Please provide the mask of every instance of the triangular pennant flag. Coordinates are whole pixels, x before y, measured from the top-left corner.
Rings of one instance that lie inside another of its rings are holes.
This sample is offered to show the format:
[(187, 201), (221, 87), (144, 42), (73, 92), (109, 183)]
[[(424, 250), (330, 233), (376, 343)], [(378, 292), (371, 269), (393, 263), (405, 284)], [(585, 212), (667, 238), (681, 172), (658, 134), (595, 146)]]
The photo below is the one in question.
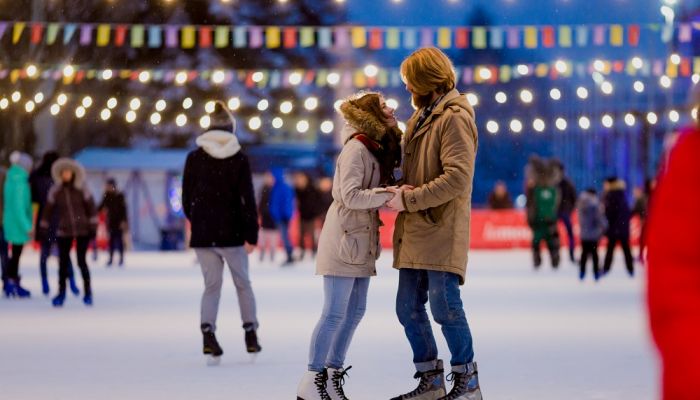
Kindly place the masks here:
[(400, 33), (399, 29), (395, 28), (388, 28), (386, 31), (386, 45), (388, 49), (395, 49), (399, 48), (400, 44)]
[(263, 46), (263, 29), (258, 26), (253, 26), (249, 28), (250, 37), (249, 44), (250, 48), (259, 48)]
[(610, 42), (611, 46), (617, 47), (621, 47), (624, 43), (624, 29), (622, 25), (612, 25), (610, 28)]
[(44, 24), (40, 23), (34, 23), (32, 24), (31, 33), (31, 43), (34, 44), (40, 44), (43, 38)]
[(297, 47), (297, 29), (294, 27), (285, 27), (283, 31), (283, 44), (284, 48), (293, 48)]
[[(49, 45), (53, 45), (56, 41), (57, 39), (60, 26), (58, 23), (49, 23), (47, 26), (46, 39), (46, 43)], [(1, 34), (0, 37), (2, 36)]]
[(97, 28), (97, 36), (96, 43), (98, 47), (105, 47), (109, 44), (110, 40), (111, 30), (111, 26), (108, 24), (100, 24)]
[(559, 27), (558, 32), (559, 46), (563, 48), (568, 48), (572, 46), (572, 30), (570, 26), (564, 25)]
[(542, 42), (544, 47), (547, 48), (551, 48), (555, 46), (555, 34), (554, 27), (550, 26), (546, 26), (542, 27)]
[(525, 38), (524, 40), (526, 48), (533, 49), (538, 47), (538, 32), (536, 27), (530, 26), (526, 26), (524, 29), (524, 34)]
[(202, 48), (210, 48), (213, 43), (212, 36), (213, 30), (211, 26), (201, 26), (199, 29), (199, 46)]
[(148, 31), (148, 48), (158, 48), (162, 47), (162, 27), (158, 25), (150, 25)]
[(500, 67), (499, 75), (500, 79), (501, 82), (506, 83), (510, 81), (512, 75), (512, 71), (511, 67), (507, 65), (504, 65)]
[(63, 41), (64, 45), (67, 45), (72, 39), (77, 29), (77, 25), (75, 24), (66, 24), (65, 26), (64, 24), (63, 35)]
[(518, 48), (521, 46), (520, 41), (520, 32), (518, 28), (511, 27), (507, 27), (509, 28), (506, 28), (507, 36), (507, 47), (510, 48)]
[(367, 44), (366, 30), (362, 27), (353, 27), (351, 33), (352, 31), (352, 46), (355, 48), (364, 48)]
[(223, 48), (228, 47), (229, 44), (230, 30), (228, 26), (217, 26), (215, 29), (215, 48)]
[(128, 29), (127, 25), (117, 25), (115, 28), (115, 38), (114, 42), (115, 46), (119, 47), (123, 46), (126, 40), (127, 29)]
[(239, 26), (234, 28), (234, 40), (233, 44), (235, 48), (243, 48), (247, 46), (247, 30), (245, 27)]
[(690, 24), (684, 23), (679, 26), (678, 40), (682, 43), (687, 43), (691, 41), (692, 39), (692, 28)]
[(602, 25), (596, 25), (593, 29), (593, 44), (596, 46), (601, 46), (605, 44), (605, 35), (606, 27)]
[(671, 62), (667, 62), (666, 73), (667, 76), (671, 78), (677, 78), (678, 76), (678, 66), (675, 64)]
[(138, 48), (143, 47), (144, 43), (145, 30), (144, 25), (138, 24), (131, 27), (130, 37), (131, 41), (131, 47)]
[(13, 29), (12, 44), (17, 44), (20, 40), (26, 24), (25, 22), (15, 22)]
[(79, 42), (81, 46), (87, 46), (91, 45), (92, 41), (92, 37), (93, 25), (91, 24), (82, 24), (80, 28), (80, 37)]
[(638, 25), (630, 25), (628, 28), (628, 41), (631, 46), (636, 47), (639, 45), (640, 37), (640, 26)]
[(181, 47), (184, 49), (191, 49), (195, 47), (196, 43), (196, 27), (191, 25), (187, 25), (182, 27), (181, 32)]
[(276, 26), (268, 26), (265, 31), (266, 47), (269, 48), (279, 48), (281, 45), (281, 29)]
[(681, 76), (687, 77), (691, 75), (691, 70), (690, 59), (686, 58), (683, 58), (680, 65), (680, 72)]
[(179, 44), (178, 33), (179, 27), (172, 25), (168, 25), (165, 29), (165, 34), (166, 38), (165, 39), (167, 48), (176, 48)]
[(369, 48), (374, 50), (381, 49), (383, 46), (383, 33), (381, 29), (379, 28), (372, 28), (371, 30), (370, 28), (370, 33)]
[(502, 28), (498, 27), (490, 27), (490, 47), (493, 49), (499, 49), (503, 48), (504, 44), (504, 32)]
[(700, 57), (694, 57), (693, 62), (693, 73), (696, 74), (700, 74)]
[(318, 28), (318, 44), (319, 48), (326, 49), (332, 47), (332, 32), (331, 28), (327, 27)]
[(309, 47), (314, 46), (315, 42), (315, 32), (313, 27), (305, 27), (300, 28), (300, 47)]
[(482, 27), (474, 27), (472, 30), (472, 44), (473, 48), (478, 49), (485, 49), (487, 46), (487, 32), (486, 28)]
[(588, 45), (589, 27), (584, 25), (580, 25), (576, 27), (576, 43), (578, 47), (585, 47)]
[(367, 81), (366, 76), (362, 70), (357, 70), (356, 72), (355, 70), (353, 82), (356, 88), (361, 88), (367, 87)]
[(421, 47), (430, 47), (434, 46), (434, 37), (433, 30), (429, 28), (422, 28), (421, 31)]
[(447, 49), (452, 47), (452, 30), (446, 27), (442, 27), (438, 29), (438, 38), (437, 42), (439, 48)]
[(410, 28), (408, 28), (403, 30), (403, 48), (406, 49), (415, 49), (417, 46), (417, 39), (416, 37), (417, 33), (416, 29)]
[(457, 28), (455, 34), (455, 47), (459, 49), (464, 49), (469, 47), (469, 29), (467, 28)]
[(338, 49), (343, 49), (349, 47), (348, 33), (348, 29), (345, 27), (336, 27), (334, 30), (335, 47)]

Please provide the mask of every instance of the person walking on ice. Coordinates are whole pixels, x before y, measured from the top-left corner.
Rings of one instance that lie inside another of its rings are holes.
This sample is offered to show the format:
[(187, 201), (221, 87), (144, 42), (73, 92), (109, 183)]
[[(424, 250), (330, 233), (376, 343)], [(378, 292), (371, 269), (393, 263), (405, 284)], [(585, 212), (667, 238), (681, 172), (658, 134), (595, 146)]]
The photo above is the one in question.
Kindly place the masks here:
[[(397, 315), (413, 351), (413, 361), (417, 370), (415, 377), (421, 379), (416, 389), (393, 398), (393, 400), (482, 400), (474, 354), (472, 337), (461, 299), (459, 286), (465, 283), (469, 242), (472, 184), (478, 140), (474, 111), (465, 97), (455, 89), (456, 77), (452, 63), (443, 52), (435, 48), (422, 48), (411, 54), (401, 65), (400, 71), (416, 110), (408, 122), (404, 140), (403, 183), (389, 203), (390, 208), (400, 212), (396, 221), (393, 239), (394, 255), (394, 268), (399, 269), (399, 284), (396, 302)], [(452, 390), (446, 394), (443, 363), (438, 357), (438, 350), (426, 309), (426, 302), (430, 302), (433, 318), (441, 327), (451, 353), (451, 373), (447, 378), (453, 382)]]
[(370, 277), (376, 275), (375, 263), (380, 251), (378, 240), (380, 222), (377, 210), (395, 195), (381, 188), (379, 184), (391, 184), (393, 169), (400, 161), (400, 132), (393, 114), (394, 110), (387, 106), (383, 97), (377, 93), (364, 93), (345, 100), (340, 107), (340, 111), (346, 122), (341, 134), (343, 148), (337, 160), (332, 191), (333, 202), (328, 212), (320, 236), (316, 261), (316, 273), (323, 276), (324, 302), (322, 314), (312, 334), (309, 355), (308, 369), (298, 385), (297, 400), (347, 400), (343, 386), (349, 367), (344, 366), (345, 356), (356, 328), (365, 313), (367, 296)]
[(188, 154), (184, 169), (182, 195), (184, 212), (191, 224), (190, 247), (194, 248), (202, 271), (205, 287), (201, 302), (201, 332), (203, 336), (203, 353), (208, 356), (209, 365), (217, 365), (223, 352), (215, 336), (217, 316), (223, 281), (224, 262), (228, 265), (236, 288), (245, 337), (246, 352), (255, 353), (262, 351), (257, 336), (258, 323), (255, 298), (249, 275), (248, 255), (253, 251), (258, 239), (258, 220), (250, 167), (247, 156), (241, 152), (241, 147), (235, 134), (236, 123), (230, 112), (223, 103), (217, 102), (211, 117), (211, 129), (198, 137), (196, 141), (198, 148)]

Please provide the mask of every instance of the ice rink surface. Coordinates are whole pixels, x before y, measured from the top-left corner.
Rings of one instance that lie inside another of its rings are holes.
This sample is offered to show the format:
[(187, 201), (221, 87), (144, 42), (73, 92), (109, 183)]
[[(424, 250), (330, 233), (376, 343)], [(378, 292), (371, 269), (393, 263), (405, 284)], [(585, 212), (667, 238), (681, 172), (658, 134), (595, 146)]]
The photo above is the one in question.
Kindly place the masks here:
[[(234, 287), (230, 279), (226, 280), (220, 310), (217, 335), (225, 352), (220, 367), (207, 367), (201, 352), (201, 335), (199, 331), (199, 300), (203, 284), (194, 253), (129, 253), (126, 268), (104, 268), (104, 255), (97, 263), (90, 261), (94, 288), (94, 307), (88, 308), (70, 294), (63, 309), (52, 309), (49, 298), (41, 296), (37, 254), (30, 252), (22, 256), (23, 284), (34, 294), (30, 300), (0, 300), (0, 399), (22, 400), (193, 399), (294, 399), (298, 380), (306, 367), (309, 336), (321, 312), (322, 280), (313, 274), (314, 263), (309, 260), (282, 269), (278, 263), (258, 262), (256, 254), (251, 257), (251, 274), (258, 302), (262, 353), (253, 360), (245, 351)], [(528, 251), (471, 251), (467, 282), (462, 293), (473, 336), (483, 392), (486, 400), (516, 399), (521, 400), (649, 400), (657, 398), (656, 357), (650, 342), (644, 306), (644, 270), (640, 267), (634, 280), (627, 276), (619, 257), (610, 275), (600, 283), (578, 281), (578, 268), (565, 261), (557, 272), (547, 266), (533, 272)], [(409, 345), (393, 312), (398, 273), (390, 268), (390, 256), (387, 251), (379, 261), (378, 276), (371, 281), (367, 314), (358, 329), (346, 360), (352, 367), (345, 391), (352, 400), (384, 400), (415, 388)], [(449, 363), (449, 353), (438, 329), (436, 333), (442, 357)], [(50, 259), (52, 291), (56, 289), (57, 259)]]

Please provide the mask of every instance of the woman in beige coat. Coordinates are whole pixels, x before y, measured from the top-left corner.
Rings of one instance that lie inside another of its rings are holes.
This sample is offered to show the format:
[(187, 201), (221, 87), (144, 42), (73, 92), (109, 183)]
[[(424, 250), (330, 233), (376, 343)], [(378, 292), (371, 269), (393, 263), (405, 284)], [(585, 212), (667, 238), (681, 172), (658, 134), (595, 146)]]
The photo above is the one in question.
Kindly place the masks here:
[(308, 369), (299, 385), (297, 399), (305, 400), (320, 399), (345, 399), (342, 384), (348, 368), (343, 368), (345, 355), (355, 329), (365, 312), (369, 278), (376, 275), (375, 262), (380, 252), (378, 234), (380, 223), (377, 210), (394, 196), (381, 188), (379, 184), (391, 184), (393, 170), (400, 161), (400, 134), (393, 114), (394, 110), (387, 106), (382, 96), (376, 93), (366, 93), (347, 100), (339, 108), (346, 122), (341, 134), (344, 146), (337, 160), (332, 193), (334, 200), (329, 210), (320, 236), (317, 260), (317, 275), (324, 275), (324, 305), (321, 317), (312, 335)]

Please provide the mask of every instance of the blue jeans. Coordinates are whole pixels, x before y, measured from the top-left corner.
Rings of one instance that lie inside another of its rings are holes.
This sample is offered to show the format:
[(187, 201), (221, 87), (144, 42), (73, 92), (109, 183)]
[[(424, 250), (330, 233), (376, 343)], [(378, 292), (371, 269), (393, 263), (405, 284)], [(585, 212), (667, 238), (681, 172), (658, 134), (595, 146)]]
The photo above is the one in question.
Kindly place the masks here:
[(289, 234), (289, 220), (285, 221), (277, 221), (277, 225), (280, 233), (281, 238), (283, 242), (287, 256), (291, 258), (293, 250), (292, 243)]
[(414, 354), (413, 360), (419, 372), (424, 372), (435, 368), (435, 363), (438, 357), (438, 351), (425, 305), (429, 300), (432, 314), (435, 321), (440, 325), (452, 356), (450, 363), (454, 369), (458, 369), (473, 361), (474, 355), (471, 332), (467, 321), (460, 296), (459, 281), (459, 276), (453, 273), (425, 270), (402, 268), (399, 274), (399, 285), (396, 303), (396, 313), (408, 339)]
[(326, 367), (338, 369), (342, 368), (349, 345), (356, 328), (365, 313), (367, 296), (370, 278), (357, 278), (330, 276), (324, 276), (324, 305), (321, 317), (312, 335), (309, 356), (309, 371), (322, 372)]

